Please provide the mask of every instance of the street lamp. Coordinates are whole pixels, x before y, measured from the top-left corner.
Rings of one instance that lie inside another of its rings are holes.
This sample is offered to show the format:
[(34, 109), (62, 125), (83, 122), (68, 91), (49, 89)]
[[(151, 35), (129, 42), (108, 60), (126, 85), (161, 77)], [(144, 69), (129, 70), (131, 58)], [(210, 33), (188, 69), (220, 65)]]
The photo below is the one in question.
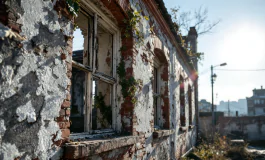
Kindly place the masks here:
[(221, 63), (223, 64), (215, 65), (216, 66), (211, 65), (211, 79), (212, 93), (212, 142), (214, 138), (214, 131), (215, 133), (214, 125), (215, 127), (214, 120), (215, 120), (214, 113), (214, 95), (213, 86), (214, 82), (216, 79), (217, 75), (215, 74), (213, 74), (213, 70), (214, 68), (220, 66), (224, 66), (228, 64), (226, 63)]

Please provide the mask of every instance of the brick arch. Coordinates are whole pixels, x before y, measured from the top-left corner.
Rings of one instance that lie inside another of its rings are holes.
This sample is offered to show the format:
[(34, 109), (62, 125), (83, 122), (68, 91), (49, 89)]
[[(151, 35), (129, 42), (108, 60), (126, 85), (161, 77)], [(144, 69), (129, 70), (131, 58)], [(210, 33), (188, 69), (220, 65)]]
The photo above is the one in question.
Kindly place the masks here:
[(168, 61), (166, 56), (164, 52), (162, 52), (164, 51), (158, 48), (155, 48), (154, 51), (155, 56), (159, 59), (160, 62), (164, 64), (168, 64)]
[(168, 49), (165, 45), (164, 46), (160, 39), (156, 36), (153, 38), (154, 50), (154, 52), (157, 57), (161, 57), (163, 59), (161, 60), (165, 62), (163, 63), (169, 63), (169, 57), (168, 52), (169, 54)]

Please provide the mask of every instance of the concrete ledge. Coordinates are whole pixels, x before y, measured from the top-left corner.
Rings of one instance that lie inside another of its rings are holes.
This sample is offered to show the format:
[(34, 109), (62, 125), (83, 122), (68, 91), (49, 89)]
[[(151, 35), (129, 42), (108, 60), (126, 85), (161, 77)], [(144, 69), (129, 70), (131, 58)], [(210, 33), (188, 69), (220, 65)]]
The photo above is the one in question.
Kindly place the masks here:
[(179, 131), (184, 132), (188, 130), (188, 127), (185, 126), (181, 126), (179, 129)]
[(127, 137), (122, 137), (107, 139), (92, 140), (77, 142), (66, 143), (65, 146), (65, 151), (64, 158), (67, 159), (77, 159), (86, 157), (104, 152), (119, 148), (136, 144), (139, 140), (140, 139), (136, 136), (125, 136)]
[(153, 134), (153, 139), (157, 139), (162, 137), (169, 136), (174, 133), (174, 130), (156, 130), (158, 131), (154, 131)]
[(189, 125), (188, 129), (189, 127), (189, 130), (192, 130), (194, 127), (194, 125)]

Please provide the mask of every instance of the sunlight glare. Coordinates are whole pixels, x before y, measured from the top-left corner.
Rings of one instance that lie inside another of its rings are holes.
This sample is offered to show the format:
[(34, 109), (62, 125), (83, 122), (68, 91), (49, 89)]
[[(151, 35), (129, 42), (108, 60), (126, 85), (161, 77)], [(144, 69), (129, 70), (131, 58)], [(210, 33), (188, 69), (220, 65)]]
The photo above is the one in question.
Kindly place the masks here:
[(243, 66), (258, 67), (259, 62), (260, 63), (261, 63), (263, 58), (264, 58), (265, 52), (265, 30), (258, 27), (256, 26), (242, 25), (239, 27), (235, 28), (227, 34), (224, 38), (224, 40), (221, 48), (222, 52), (220, 52), (226, 56), (224, 56), (227, 60), (229, 56), (230, 63), (228, 63), (234, 66), (232, 67), (243, 68), (247, 68)]

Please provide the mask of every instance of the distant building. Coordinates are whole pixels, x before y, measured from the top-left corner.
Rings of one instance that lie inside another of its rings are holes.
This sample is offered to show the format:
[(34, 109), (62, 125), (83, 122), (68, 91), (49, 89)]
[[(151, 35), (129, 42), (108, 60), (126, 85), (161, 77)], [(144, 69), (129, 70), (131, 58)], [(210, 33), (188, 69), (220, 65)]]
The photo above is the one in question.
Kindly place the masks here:
[(229, 116), (233, 117), (236, 116), (236, 112), (238, 112), (238, 115), (241, 116), (247, 115), (247, 103), (246, 99), (240, 99), (237, 101), (220, 101), (220, 103), (221, 104), (217, 105), (217, 111), (221, 111), (224, 112), (224, 116), (228, 116), (231, 117)]
[(203, 99), (199, 101), (199, 112), (211, 112), (211, 103), (206, 101), (207, 100)]
[(251, 116), (265, 115), (265, 88), (264, 90), (262, 86), (261, 85), (261, 89), (254, 89), (253, 92), (253, 96), (248, 98), (247, 96), (246, 100), (247, 98), (248, 115)]

